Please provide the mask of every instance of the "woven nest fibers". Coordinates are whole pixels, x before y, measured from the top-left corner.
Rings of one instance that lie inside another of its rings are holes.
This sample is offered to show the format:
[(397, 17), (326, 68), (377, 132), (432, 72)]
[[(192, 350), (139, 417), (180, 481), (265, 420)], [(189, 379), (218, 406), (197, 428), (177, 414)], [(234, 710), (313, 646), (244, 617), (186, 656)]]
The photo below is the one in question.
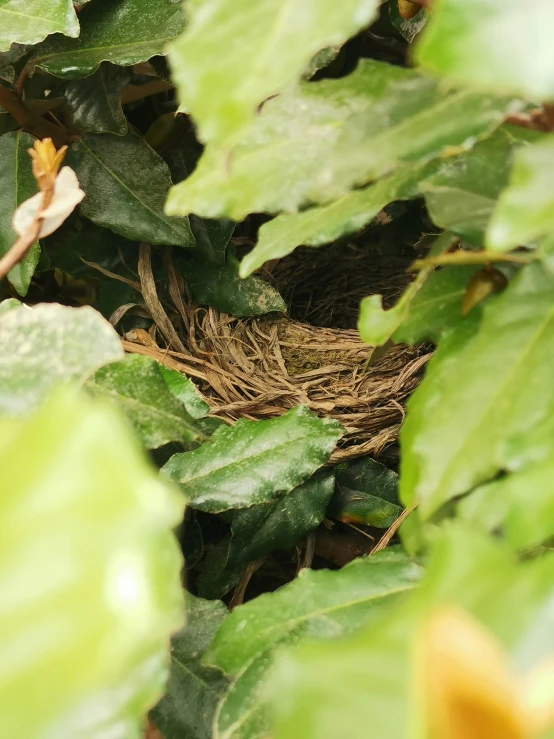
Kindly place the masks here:
[[(183, 298), (183, 283), (169, 263), (169, 290), (175, 310), (166, 311), (157, 296), (150, 266), (148, 248), (142, 249), (139, 267), (143, 297), (155, 324), (151, 332), (136, 330), (127, 335), (124, 344), (127, 351), (147, 354), (194, 378), (211, 407), (212, 415), (227, 420), (272, 418), (299, 404), (305, 405), (319, 415), (336, 418), (347, 430), (331, 461), (336, 462), (368, 454), (378, 456), (396, 440), (404, 414), (403, 403), (416, 386), (429, 353), (422, 347), (394, 346), (379, 359), (369, 365), (372, 349), (361, 341), (355, 328), (360, 300), (373, 293), (383, 294), (385, 307), (395, 301), (407, 282), (405, 268), (409, 260), (384, 258), (362, 246), (340, 244), (321, 249), (299, 249), (261, 275), (279, 289), (289, 309), (289, 315), (272, 314), (258, 318), (238, 319), (209, 308), (199, 308)], [(159, 347), (158, 332), (166, 346)]]

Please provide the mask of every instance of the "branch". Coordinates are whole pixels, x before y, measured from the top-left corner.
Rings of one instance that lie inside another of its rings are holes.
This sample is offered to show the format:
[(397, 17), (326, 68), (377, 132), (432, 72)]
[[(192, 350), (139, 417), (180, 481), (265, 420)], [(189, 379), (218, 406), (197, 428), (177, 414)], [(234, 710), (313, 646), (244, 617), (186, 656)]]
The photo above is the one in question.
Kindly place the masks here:
[(17, 95), (7, 88), (0, 86), (0, 107), (4, 108), (17, 122), (21, 127), (41, 139), (50, 137), (58, 149), (67, 141), (67, 132), (66, 130), (43, 119), (28, 108), (24, 101), (19, 99)]

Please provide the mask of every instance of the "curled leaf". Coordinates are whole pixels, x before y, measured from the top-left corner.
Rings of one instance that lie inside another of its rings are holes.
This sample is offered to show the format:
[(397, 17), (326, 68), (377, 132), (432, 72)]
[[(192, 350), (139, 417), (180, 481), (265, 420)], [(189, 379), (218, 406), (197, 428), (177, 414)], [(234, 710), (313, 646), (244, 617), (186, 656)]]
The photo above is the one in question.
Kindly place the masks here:
[(462, 315), (467, 315), (476, 306), (492, 294), (504, 290), (508, 283), (506, 276), (496, 268), (485, 267), (474, 274), (470, 279), (467, 285), (462, 304)]

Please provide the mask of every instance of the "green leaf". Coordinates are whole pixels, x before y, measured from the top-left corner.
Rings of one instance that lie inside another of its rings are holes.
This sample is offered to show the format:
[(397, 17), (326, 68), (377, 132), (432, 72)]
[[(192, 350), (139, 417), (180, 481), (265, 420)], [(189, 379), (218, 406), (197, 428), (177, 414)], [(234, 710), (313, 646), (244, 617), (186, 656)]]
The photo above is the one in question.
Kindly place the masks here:
[(398, 498), (398, 475), (387, 467), (368, 457), (363, 457), (338, 466), (336, 476), (336, 490), (327, 514), (335, 518), (379, 528), (388, 528), (398, 517), (402, 511)]
[(422, 182), (420, 188), (425, 197), (427, 208), (434, 223), (442, 228), (448, 229), (475, 244), (483, 245), (487, 228), (499, 195), (508, 182), (511, 164), (514, 155), (523, 145), (543, 137), (541, 133), (527, 129), (504, 125), (488, 139), (477, 144), (472, 150), (454, 158), (442, 166), (439, 172)]
[(59, 33), (76, 38), (79, 34), (79, 23), (74, 9), (71, 0), (27, 0), (23, 3), (19, 0), (3, 0), (0, 4), (0, 51), (8, 51), (12, 43), (27, 44), (35, 44), (45, 38), (49, 34)]
[[(181, 625), (184, 607), (180, 578), (182, 558), (172, 530), (183, 516), (183, 499), (163, 484), (141, 453), (128, 425), (111, 406), (66, 390), (55, 395), (29, 420), (3, 423), (0, 429), (2, 571), (1, 575), (0, 644), (5, 682), (0, 697), (0, 711), (6, 733), (23, 737), (137, 737), (146, 710), (162, 695), (169, 661), (167, 646), (170, 633)], [(95, 346), (92, 337), (87, 350)], [(3, 324), (11, 312), (2, 317)]]
[(487, 234), (487, 244), (491, 249), (508, 250), (514, 247), (532, 242), (539, 237), (554, 233), (554, 179), (552, 175), (552, 165), (554, 161), (554, 136), (550, 135), (543, 140), (521, 149), (516, 153), (514, 165), (508, 186), (501, 194), (492, 217)]
[[(238, 221), (251, 212), (295, 211), (306, 204), (323, 203), (342, 197), (355, 185), (362, 185), (390, 172), (403, 162), (421, 163), (440, 155), (444, 156), (468, 147), (499, 125), (513, 105), (508, 101), (465, 90), (458, 91), (445, 87), (415, 71), (368, 59), (361, 59), (355, 72), (344, 78), (301, 83), (266, 103), (229, 160), (221, 162), (221, 153), (214, 147), (207, 147), (192, 175), (171, 190), (167, 205), (167, 213), (185, 215), (192, 212), (208, 218), (230, 217)], [(473, 116), (465, 115), (470, 108)]]
[(258, 277), (250, 276), (243, 280), (239, 275), (239, 262), (229, 250), (224, 264), (214, 264), (197, 257), (196, 253), (182, 255), (181, 261), (183, 274), (191, 290), (193, 298), (198, 304), (212, 306), (220, 311), (236, 316), (252, 316), (263, 315), (271, 311), (286, 312), (287, 307), (276, 288)]
[[(240, 139), (241, 133), (254, 117), (258, 105), (299, 78), (313, 56), (325, 47), (340, 44), (375, 19), (378, 0), (344, 0), (340, 5), (332, 0), (309, 0), (300, 5), (292, 0), (243, 0), (238, 4), (232, 0), (193, 0), (186, 5), (189, 22), (185, 34), (170, 47), (169, 56), (181, 103), (185, 111), (191, 114), (197, 123), (201, 140), (230, 145)], [(225, 64), (221, 63), (221, 48), (226, 49)]]
[(412, 300), (408, 313), (391, 337), (395, 343), (417, 344), (426, 341), (430, 341), (436, 344), (444, 332), (454, 326), (462, 317), (462, 306), (467, 284), (475, 272), (479, 270), (479, 266), (472, 265), (468, 266), (449, 266), (434, 271), (428, 278)]
[(380, 346), (386, 343), (399, 327), (409, 314), (411, 303), (427, 279), (428, 271), (423, 269), (406, 289), (395, 305), (389, 309), (384, 309), (382, 303), (382, 296), (378, 294), (369, 296), (360, 303), (360, 313), (358, 323), (358, 328), (362, 341), (375, 346)]
[(150, 357), (134, 354), (100, 369), (94, 375), (86, 384), (86, 388), (96, 396), (104, 397), (122, 408), (138, 433), (146, 449), (155, 449), (174, 440), (188, 446), (192, 442), (204, 436), (185, 409), (184, 405), (172, 395), (160, 370), (161, 365)]
[(307, 533), (315, 529), (324, 518), (327, 506), (333, 494), (335, 478), (332, 469), (326, 468), (318, 471), (305, 482), (286, 495), (268, 504), (255, 506), (235, 512), (231, 526), (232, 538), (228, 555), (228, 564), (234, 566), (239, 563), (243, 564), (263, 557), (273, 551), (292, 548), (298, 544)]
[(221, 702), (215, 722), (217, 739), (249, 739), (269, 734), (264, 704), (264, 685), (276, 650), (286, 645), (297, 644), (305, 638), (326, 640), (347, 634), (374, 620), (383, 608), (388, 607), (416, 585), (421, 575), (421, 568), (401, 554), (392, 554), (388, 552), (356, 560), (339, 571), (321, 571), (302, 570), (297, 579), (273, 593), (264, 594), (244, 605), (237, 607), (223, 623), (205, 657), (206, 661), (235, 676), (235, 681)]
[(93, 73), (104, 60), (123, 66), (131, 66), (163, 53), (166, 43), (184, 30), (185, 23), (181, 5), (170, 0), (129, 0), (113, 2), (107, 2), (94, 2), (87, 5), (79, 16), (81, 27), (80, 38), (73, 40), (57, 36), (39, 45), (31, 62), (31, 70), (36, 66), (56, 76), (69, 79), (87, 77)]
[(197, 582), (198, 594), (204, 598), (215, 599), (223, 597), (238, 583), (244, 570), (244, 563), (240, 561), (233, 565), (229, 563), (229, 554), (231, 542), (230, 534), (212, 547), (202, 564), (202, 571), (199, 576)]
[(397, 739), (408, 736), (417, 724), (419, 705), (414, 702), (414, 651), (417, 647), (423, 619), (440, 605), (457, 606), (467, 610), (495, 635), (514, 657), (523, 651), (530, 656), (529, 636), (541, 621), (547, 636), (543, 637), (537, 661), (548, 652), (552, 623), (546, 624), (545, 619), (552, 596), (552, 578), (554, 574), (554, 558), (546, 557), (541, 560), (521, 564), (502, 546), (466, 527), (451, 527), (437, 536), (424, 581), (409, 598), (380, 615), (365, 628), (352, 636), (327, 643), (323, 650), (318, 642), (302, 644), (280, 656), (266, 692), (272, 696), (271, 707), (274, 720), (271, 735), (277, 739), (365, 739), (368, 735), (368, 716), (371, 735), (383, 739)]
[(545, 422), (524, 435), (513, 439), (507, 446), (504, 456), (505, 473), (500, 479), (478, 488), (460, 502), (457, 508), (458, 515), (469, 522), (477, 529), (493, 532), (500, 532), (514, 548), (530, 548), (550, 539), (554, 534), (554, 446), (552, 442), (554, 431), (551, 418), (547, 418)]
[(194, 419), (203, 419), (210, 411), (210, 407), (192, 381), (182, 373), (171, 369), (163, 365), (159, 365), (159, 370), (169, 390), (184, 406), (188, 414)]
[(96, 72), (84, 79), (65, 83), (59, 92), (65, 99), (65, 107), (73, 124), (83, 131), (101, 133), (105, 132), (123, 136), (127, 131), (127, 121), (121, 105), (121, 93), (131, 77), (130, 72), (126, 69), (103, 62)]
[(168, 244), (190, 247), (195, 245), (188, 219), (167, 217), (163, 211), (164, 200), (171, 185), (170, 171), (164, 161), (138, 136), (130, 133), (123, 137), (107, 134), (89, 134), (80, 139), (72, 148), (68, 163), (74, 168), (86, 196), (81, 205), (82, 213), (97, 225), (106, 227), (127, 238), (157, 244)]
[(462, 4), (456, 0), (436, 0), (427, 26), (417, 46), (416, 60), (426, 68), (446, 76), (455, 81), (490, 91), (494, 94), (503, 93), (519, 95), (537, 101), (554, 100), (554, 78), (551, 71), (554, 66), (554, 49), (551, 42), (550, 30), (554, 25), (554, 5), (548, 0), (536, 0), (531, 7), (516, 0), (465, 0)]
[(163, 733), (164, 739), (211, 739), (212, 721), (218, 701), (230, 681), (219, 670), (201, 665), (202, 655), (211, 642), (217, 630), (229, 613), (222, 601), (208, 601), (188, 595), (186, 626), (171, 639), (171, 673), (165, 696), (150, 713), (150, 717), (158, 729)]
[[(0, 257), (8, 252), (18, 237), (12, 226), (12, 219), (14, 212), (21, 203), (36, 194), (38, 188), (31, 169), (31, 159), (27, 150), (33, 146), (35, 139), (30, 134), (19, 132), (13, 132), (0, 136)], [(8, 274), (8, 278), (20, 295), (25, 296), (40, 256), (40, 247), (37, 240), (21, 263), (15, 266)]]
[(71, 308), (55, 304), (40, 304), (31, 308), (23, 305), (3, 313), (0, 318), (0, 344), (3, 348), (0, 358), (0, 412), (15, 415), (32, 409), (43, 400), (55, 385), (70, 382), (83, 382), (103, 365), (120, 360), (124, 356), (118, 336), (109, 323), (90, 307)]
[(299, 213), (283, 214), (262, 225), (258, 234), (258, 243), (243, 259), (240, 266), (240, 276), (244, 278), (263, 265), (266, 261), (288, 255), (299, 245), (317, 247), (331, 242), (344, 235), (358, 231), (370, 222), (389, 202), (417, 197), (419, 182), (434, 171), (438, 165), (432, 162), (421, 165), (409, 165), (399, 168), (397, 172), (363, 189), (354, 191), (324, 206), (310, 208)]
[(305, 480), (327, 461), (342, 433), (342, 427), (332, 419), (320, 419), (303, 406), (297, 406), (278, 418), (262, 421), (239, 420), (233, 427), (219, 427), (209, 441), (198, 449), (173, 456), (162, 469), (163, 473), (179, 484), (192, 507), (214, 513), (234, 508), (246, 508), (258, 504), (271, 502), (280, 494), (289, 492)]
[(425, 518), (447, 501), (494, 477), (503, 467), (503, 450), (510, 437), (526, 433), (551, 413), (554, 406), (554, 387), (551, 382), (550, 369), (554, 360), (554, 312), (552, 305), (554, 277), (537, 261), (525, 267), (515, 276), (502, 294), (489, 299), (480, 312), (474, 310), (443, 338), (429, 365), (424, 379), (408, 403), (408, 413), (402, 429), (401, 497), (406, 506), (418, 501), (420, 514)]

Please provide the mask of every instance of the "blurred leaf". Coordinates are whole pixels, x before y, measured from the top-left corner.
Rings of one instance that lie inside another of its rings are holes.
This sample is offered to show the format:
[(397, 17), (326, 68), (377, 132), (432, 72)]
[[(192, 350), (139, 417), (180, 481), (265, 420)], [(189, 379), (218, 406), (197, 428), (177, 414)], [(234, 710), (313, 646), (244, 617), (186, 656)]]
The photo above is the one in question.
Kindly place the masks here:
[[(31, 170), (31, 159), (27, 150), (33, 146), (35, 139), (30, 134), (19, 132), (13, 132), (0, 136), (0, 257), (8, 252), (18, 237), (12, 226), (12, 216), (21, 203), (35, 195), (38, 191), (38, 187)], [(9, 272), (8, 278), (20, 295), (25, 296), (39, 259), (40, 253), (40, 248), (38, 240), (32, 247), (24, 259)]]
[(436, 270), (431, 274), (412, 300), (408, 313), (391, 337), (397, 343), (416, 344), (425, 341), (430, 341), (436, 344), (444, 332), (455, 325), (462, 318), (462, 306), (468, 282), (479, 269), (479, 266), (449, 266)]
[(298, 544), (307, 533), (315, 529), (324, 518), (326, 509), (334, 490), (334, 474), (332, 469), (327, 468), (320, 470), (290, 493), (268, 504), (253, 506), (249, 508), (235, 511), (231, 527), (232, 537), (228, 558), (228, 564), (245, 563), (259, 559), (273, 551), (292, 548)]
[[(5, 682), (0, 695), (0, 708), (4, 729), (12, 737), (86, 737), (92, 739), (108, 736), (121, 739), (137, 735), (146, 710), (162, 694), (169, 660), (167, 644), (170, 633), (182, 623), (183, 608), (179, 574), (182, 560), (172, 529), (182, 517), (183, 499), (164, 486), (142, 455), (127, 425), (110, 406), (67, 391), (56, 395), (35, 415), (25, 421), (1, 424), (2, 512), (1, 524), (2, 568), (0, 579), (0, 628)], [(94, 345), (93, 336), (87, 343), (89, 352)], [(2, 325), (11, 312), (2, 317)]]
[(193, 381), (182, 373), (171, 369), (163, 365), (159, 365), (159, 370), (169, 390), (184, 406), (188, 414), (194, 419), (200, 419), (205, 417), (210, 411), (210, 407), (196, 387)]
[(184, 405), (172, 395), (160, 370), (161, 365), (157, 361), (145, 356), (135, 354), (126, 356), (123, 360), (109, 364), (96, 372), (86, 384), (86, 388), (96, 396), (103, 397), (120, 406), (134, 426), (146, 449), (154, 449), (173, 441), (187, 445), (203, 436), (193, 419), (186, 411)]
[(447, 501), (494, 477), (504, 467), (506, 442), (515, 435), (524, 434), (553, 412), (554, 394), (549, 371), (554, 358), (554, 313), (552, 307), (554, 278), (540, 263), (532, 263), (524, 268), (513, 278), (505, 291), (487, 302), (481, 313), (473, 311), (443, 338), (429, 365), (424, 379), (408, 403), (408, 413), (402, 429), (401, 497), (406, 506), (418, 502), (420, 514), (425, 518)]
[[(238, 4), (233, 0), (194, 0), (187, 5), (188, 26), (183, 36), (170, 47), (170, 61), (180, 100), (185, 111), (193, 116), (198, 126), (201, 140), (229, 146), (239, 140), (244, 129), (254, 119), (257, 106), (299, 78), (313, 56), (323, 48), (341, 43), (375, 19), (378, 0), (344, 0), (340, 5), (332, 0), (307, 1), (299, 5), (292, 0), (242, 0)], [(226, 50), (224, 65), (219, 61), (222, 45)], [(241, 43), (236, 43), (237, 33)]]
[(0, 316), (0, 344), (3, 348), (0, 358), (0, 412), (14, 415), (31, 410), (42, 401), (55, 385), (71, 382), (83, 382), (101, 366), (122, 359), (123, 351), (118, 336), (109, 323), (90, 307), (71, 308), (56, 304), (40, 304), (30, 308), (24, 305), (6, 312)]
[(171, 177), (167, 165), (140, 137), (130, 133), (123, 137), (107, 134), (89, 134), (82, 137), (72, 148), (68, 163), (74, 168), (82, 188), (87, 194), (80, 207), (84, 215), (98, 225), (107, 227), (126, 238), (157, 244), (169, 244), (190, 247), (195, 245), (188, 219), (167, 217), (164, 213), (163, 207), (166, 195), (171, 185)]
[(381, 610), (398, 601), (402, 595), (414, 587), (420, 578), (421, 568), (403, 555), (387, 552), (353, 561), (340, 571), (321, 571), (301, 570), (297, 579), (273, 593), (264, 594), (244, 605), (237, 607), (223, 623), (205, 657), (206, 661), (237, 677), (220, 704), (215, 724), (218, 737), (245, 739), (267, 735), (268, 729), (264, 703), (264, 687), (275, 651), (285, 645), (296, 644), (306, 638), (328, 640), (347, 634), (376, 619)]
[(22, 304), (20, 301), (14, 298), (10, 298), (0, 301), (0, 315), (8, 311), (21, 306)]
[[(390, 739), (409, 736), (417, 725), (419, 702), (414, 700), (414, 683), (419, 677), (414, 671), (413, 657), (422, 621), (441, 604), (463, 607), (494, 633), (513, 655), (517, 654), (551, 602), (554, 558), (548, 557), (532, 562), (518, 563), (505, 548), (465, 527), (451, 527), (437, 536), (424, 581), (407, 600), (379, 615), (365, 628), (352, 636), (330, 642), (322, 649), (318, 642), (302, 644), (280, 656), (267, 691), (272, 696), (271, 709), (275, 720), (271, 734), (278, 739), (367, 739), (369, 720), (371, 736)], [(541, 658), (549, 651), (543, 635)], [(552, 622), (543, 634), (552, 630)]]
[(506, 288), (508, 281), (505, 275), (499, 270), (488, 265), (473, 274), (467, 284), (462, 305), (462, 315), (466, 315), (489, 296), (502, 291)]
[(487, 236), (487, 245), (492, 249), (505, 250), (532, 242), (539, 237), (554, 233), (554, 176), (552, 172), (554, 161), (554, 135), (550, 135), (543, 140), (521, 149), (516, 154), (513, 168), (507, 188), (501, 194), (492, 217)]
[(60, 91), (65, 100), (65, 107), (73, 124), (84, 131), (100, 133), (105, 132), (121, 135), (127, 133), (127, 121), (121, 105), (121, 92), (131, 78), (130, 72), (125, 68), (103, 63), (93, 74), (84, 79), (65, 83)]
[[(361, 185), (388, 173), (405, 161), (419, 163), (466, 148), (501, 124), (512, 103), (466, 90), (454, 91), (415, 71), (363, 58), (354, 72), (344, 78), (301, 83), (266, 103), (229, 160), (222, 163), (220, 151), (208, 145), (192, 175), (171, 190), (167, 205), (167, 213), (185, 215), (192, 212), (208, 218), (230, 217), (240, 221), (250, 212), (294, 211), (309, 203), (324, 203), (344, 196), (353, 185)], [(473, 116), (465, 115), (470, 108)]]
[(495, 94), (504, 92), (539, 101), (554, 100), (554, 80), (551, 71), (554, 66), (554, 48), (551, 42), (550, 30), (554, 25), (554, 6), (550, 0), (535, 0), (530, 6), (518, 0), (464, 0), (463, 4), (457, 0), (436, 0), (429, 22), (416, 49), (416, 60), (429, 70), (446, 76), (457, 82), (488, 90)]
[(209, 441), (198, 449), (173, 456), (162, 469), (163, 473), (179, 484), (192, 507), (214, 513), (234, 508), (246, 508), (258, 504), (271, 502), (280, 494), (289, 492), (305, 480), (327, 461), (342, 433), (342, 427), (332, 419), (320, 419), (303, 406), (297, 406), (278, 418), (261, 421), (238, 420), (233, 427), (223, 426), (217, 429)]
[[(113, 2), (105, 0), (88, 4), (79, 16), (81, 31), (79, 39), (73, 40), (57, 36), (39, 45), (31, 62), (31, 68), (37, 66), (56, 76), (69, 79), (87, 77), (93, 73), (103, 61), (108, 61), (125, 67), (142, 62), (153, 56), (162, 54), (166, 43), (180, 33), (184, 28), (185, 24), (181, 5), (170, 0), (128, 0)], [(45, 6), (50, 0), (43, 0)]]
[(476, 244), (483, 245), (487, 228), (499, 195), (508, 182), (511, 164), (514, 154), (523, 145), (541, 138), (543, 134), (532, 130), (504, 125), (488, 139), (479, 143), (470, 151), (462, 154), (443, 164), (440, 170), (421, 184), (420, 188), (425, 197), (427, 207), (433, 222), (442, 228), (448, 229)]
[(195, 250), (193, 254), (182, 254), (180, 260), (184, 277), (190, 288), (194, 299), (198, 304), (213, 306), (218, 310), (236, 316), (252, 316), (263, 315), (272, 311), (287, 312), (287, 307), (277, 289), (262, 279), (252, 276), (242, 279), (239, 275), (239, 263), (230, 249), (223, 264), (215, 264), (198, 257)]
[(343, 521), (358, 523), (379, 528), (389, 528), (403, 510), (398, 500), (398, 475), (390, 469), (369, 457), (363, 457), (338, 466), (336, 474), (336, 490), (328, 511), (328, 515)]
[(0, 7), (0, 51), (8, 51), (12, 43), (25, 44), (34, 44), (44, 39), (47, 35), (57, 33), (76, 38), (79, 34), (79, 24), (71, 0), (25, 0), (23, 5), (20, 0), (3, 0)]
[(428, 175), (434, 172), (437, 166), (433, 161), (422, 165), (408, 165), (401, 167), (392, 175), (385, 177), (361, 190), (356, 190), (324, 206), (310, 208), (298, 213), (282, 214), (262, 225), (258, 233), (258, 242), (252, 251), (243, 258), (240, 268), (240, 277), (246, 277), (263, 265), (266, 261), (288, 255), (299, 245), (316, 247), (322, 246), (333, 241), (346, 234), (358, 231), (366, 225), (389, 203), (395, 200), (410, 199), (418, 196), (418, 184)]
[(497, 480), (478, 488), (460, 502), (457, 508), (458, 515), (472, 524), (475, 528), (490, 532), (500, 532), (514, 548), (529, 548), (548, 540), (554, 536), (554, 447), (552, 443), (554, 428), (550, 417), (545, 422), (521, 436), (511, 440), (506, 451), (505, 474)]
[(164, 739), (212, 739), (212, 722), (218, 701), (230, 681), (218, 669), (203, 666), (201, 662), (202, 656), (212, 640), (217, 630), (229, 613), (222, 601), (208, 601), (188, 595), (186, 627), (172, 637), (172, 657), (170, 678), (165, 695), (155, 708), (150, 711), (150, 717), (163, 734)]

